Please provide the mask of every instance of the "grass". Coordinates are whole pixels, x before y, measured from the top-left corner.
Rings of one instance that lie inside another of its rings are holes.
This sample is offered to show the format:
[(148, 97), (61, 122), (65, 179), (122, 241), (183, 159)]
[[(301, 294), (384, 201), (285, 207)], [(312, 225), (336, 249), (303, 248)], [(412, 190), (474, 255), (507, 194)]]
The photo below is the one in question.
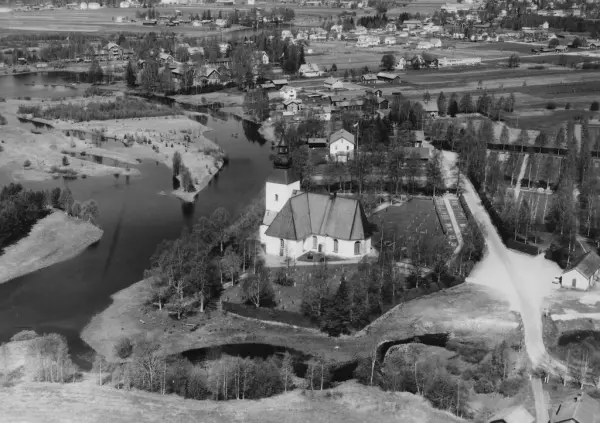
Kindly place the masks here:
[(401, 421), (405, 423), (418, 423), (426, 421), (434, 423), (456, 423), (465, 421), (443, 411), (433, 409), (429, 403), (419, 396), (407, 393), (388, 393), (377, 388), (367, 387), (351, 381), (327, 391), (306, 391), (296, 390), (273, 397), (256, 401), (246, 400), (222, 402), (189, 400), (173, 395), (166, 396), (138, 391), (117, 390), (109, 386), (97, 386), (91, 380), (80, 383), (72, 384), (22, 384), (19, 388), (0, 389), (0, 412), (6, 421), (26, 421), (30, 423), (81, 423), (83, 415), (85, 421), (110, 421), (114, 423), (144, 422), (149, 423), (202, 421), (208, 423), (227, 423), (242, 418), (245, 423), (303, 423), (309, 421), (313, 423), (372, 423)]
[(77, 255), (90, 245), (99, 240), (102, 235), (102, 230), (90, 223), (68, 217), (65, 213), (56, 211), (35, 224), (28, 236), (22, 239), (17, 243), (8, 247), (0, 258), (0, 284), (22, 275), (47, 267), (51, 265), (71, 258)]

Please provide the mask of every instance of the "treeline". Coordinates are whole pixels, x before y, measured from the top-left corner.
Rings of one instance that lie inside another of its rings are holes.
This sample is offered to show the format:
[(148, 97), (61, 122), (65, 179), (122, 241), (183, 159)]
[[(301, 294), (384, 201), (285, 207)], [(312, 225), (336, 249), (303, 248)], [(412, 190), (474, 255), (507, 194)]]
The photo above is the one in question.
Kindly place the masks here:
[[(222, 208), (216, 209), (210, 217), (201, 217), (191, 232), (184, 232), (177, 240), (161, 242), (151, 260), (151, 268), (146, 271), (146, 277), (152, 277), (152, 293), (149, 302), (158, 309), (165, 309), (173, 316), (179, 319), (193, 311), (204, 312), (208, 305), (214, 306), (215, 301), (219, 298), (225, 282), (237, 282), (243, 273), (258, 274), (262, 268), (258, 245), (256, 240), (249, 238), (258, 228), (262, 220), (264, 207), (259, 201), (249, 206), (236, 221), (232, 223), (228, 212)], [(254, 279), (248, 275), (244, 281)]]
[(113, 101), (109, 101), (89, 102), (83, 107), (79, 104), (68, 103), (64, 104), (59, 104), (48, 107), (43, 107), (35, 105), (20, 105), (18, 111), (21, 114), (32, 114), (34, 118), (40, 118), (50, 120), (58, 119), (60, 120), (80, 122), (95, 120), (124, 119), (130, 118), (157, 117), (180, 114), (179, 110), (163, 105), (149, 102), (141, 99), (130, 97), (117, 98)]
[(35, 223), (49, 214), (54, 209), (62, 210), (74, 217), (80, 218), (97, 225), (99, 218), (98, 206), (93, 199), (82, 204), (74, 200), (70, 188), (62, 189), (57, 187), (49, 191), (41, 191), (25, 190), (21, 184), (11, 183), (0, 190), (0, 251), (27, 235)]
[(560, 29), (566, 32), (589, 32), (592, 38), (597, 38), (600, 31), (600, 23), (595, 20), (591, 20), (579, 17), (569, 16), (564, 17), (552, 16), (542, 16), (535, 14), (523, 14), (519, 16), (508, 17), (502, 20), (501, 27), (514, 30), (520, 30), (523, 26), (530, 27), (538, 27), (547, 21), (551, 29)]
[(368, 29), (372, 29), (385, 27), (389, 21), (387, 15), (384, 13), (380, 14), (377, 14), (373, 16), (363, 16), (357, 19), (357, 25), (365, 27)]

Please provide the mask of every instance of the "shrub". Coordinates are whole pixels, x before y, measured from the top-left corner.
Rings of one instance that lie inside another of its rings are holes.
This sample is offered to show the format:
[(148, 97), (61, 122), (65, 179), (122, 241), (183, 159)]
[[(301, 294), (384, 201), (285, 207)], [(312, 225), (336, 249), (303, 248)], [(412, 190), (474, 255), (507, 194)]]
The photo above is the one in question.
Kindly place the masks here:
[(62, 164), (63, 166), (67, 166), (69, 165), (69, 161), (67, 157), (68, 156), (63, 156), (62, 160)]
[(571, 103), (567, 102), (565, 106), (565, 110), (567, 110), (571, 109)]
[(6, 102), (6, 99), (2, 97), (0, 97), (0, 102)]
[(11, 340), (12, 342), (30, 340), (38, 337), (38, 335), (35, 331), (31, 330), (23, 330), (12, 336)]
[(31, 161), (27, 159), (27, 160), (24, 161), (23, 166), (26, 167), (26, 168), (31, 166)]
[(133, 345), (130, 339), (125, 337), (119, 339), (115, 345), (114, 349), (116, 354), (119, 358), (124, 359), (128, 358), (131, 354), (133, 350)]
[(488, 352), (488, 349), (483, 341), (475, 342), (471, 343), (452, 340), (450, 340), (447, 344), (446, 348), (459, 354), (463, 360), (469, 363), (475, 364), (481, 362)]
[(524, 384), (524, 378), (520, 377), (515, 377), (517, 378), (512, 378), (502, 381), (499, 387), (498, 391), (503, 395), (508, 397), (512, 397), (518, 394), (522, 388)]
[(552, 101), (549, 101), (546, 106), (547, 109), (549, 110), (553, 110), (557, 108), (556, 102)]
[(590, 110), (592, 111), (596, 111), (600, 110), (600, 103), (598, 101), (594, 101), (591, 103)]
[(4, 116), (0, 114), (0, 125), (5, 125), (7, 124), (7, 120)]
[(495, 391), (495, 387), (493, 382), (486, 378), (482, 378), (478, 380), (477, 380), (474, 385), (474, 390), (476, 393), (483, 394), (487, 394), (492, 393)]
[(282, 286), (293, 286), (294, 284), (294, 280), (292, 277), (288, 276), (284, 269), (280, 268), (278, 271), (274, 280), (274, 284), (275, 283)]

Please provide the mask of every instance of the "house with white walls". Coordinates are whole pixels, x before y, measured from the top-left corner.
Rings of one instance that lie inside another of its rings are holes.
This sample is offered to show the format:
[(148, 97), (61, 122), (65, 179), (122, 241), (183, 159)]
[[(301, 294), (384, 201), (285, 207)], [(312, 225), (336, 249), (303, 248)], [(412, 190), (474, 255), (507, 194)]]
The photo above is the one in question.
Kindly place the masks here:
[[(266, 254), (276, 256), (295, 259), (310, 251), (340, 258), (360, 258), (371, 252), (371, 228), (360, 201), (356, 199), (340, 196), (307, 192), (300, 192), (300, 180), (291, 170), (291, 160), (287, 158), (276, 162), (276, 167), (267, 180), (265, 190), (265, 215), (259, 230), (260, 240)], [(283, 142), (278, 148), (278, 157), (288, 157), (287, 145)]]
[(287, 100), (295, 100), (297, 97), (297, 92), (295, 88), (291, 86), (287, 85), (285, 85), (279, 90), (280, 96), (284, 101)]
[(355, 139), (354, 135), (343, 129), (340, 129), (330, 135), (329, 142), (329, 153), (333, 160), (341, 162), (346, 162), (348, 158), (354, 156), (355, 143)]
[(567, 288), (581, 290), (587, 290), (593, 288), (600, 279), (600, 257), (594, 251), (590, 251), (585, 254), (571, 266), (564, 270), (560, 279), (560, 283), (562, 287)]

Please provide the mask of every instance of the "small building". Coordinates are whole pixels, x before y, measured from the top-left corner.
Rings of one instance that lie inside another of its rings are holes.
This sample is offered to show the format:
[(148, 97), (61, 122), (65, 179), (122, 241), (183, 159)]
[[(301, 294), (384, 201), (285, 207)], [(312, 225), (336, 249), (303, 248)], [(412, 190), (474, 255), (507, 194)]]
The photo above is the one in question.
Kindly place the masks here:
[(109, 56), (109, 60), (122, 60), (123, 58), (123, 50), (118, 44), (111, 42), (109, 42), (105, 47), (104, 49), (108, 51)]
[(387, 36), (386, 38), (385, 36), (384, 43), (386, 45), (395, 45), (396, 43), (396, 37), (392, 36)]
[(437, 105), (437, 101), (433, 100), (434, 101), (423, 102), (425, 101), (419, 101), (419, 102), (423, 108), (423, 110), (427, 113), (433, 118), (434, 118), (438, 117), (439, 113), (438, 107)]
[(406, 60), (404, 57), (400, 57), (397, 61), (395, 67), (396, 70), (404, 70), (406, 67)]
[(307, 77), (317, 77), (321, 76), (322, 72), (317, 64), (306, 63), (306, 64), (301, 65), (298, 72), (299, 72), (300, 76)]
[(564, 399), (554, 412), (550, 415), (550, 423), (598, 423), (600, 414), (600, 404), (594, 399), (585, 393), (580, 392)]
[(295, 88), (291, 86), (287, 85), (285, 85), (279, 90), (280, 96), (284, 101), (287, 100), (293, 100), (297, 98), (297, 92)]
[(88, 10), (96, 10), (101, 8), (100, 4), (96, 2), (89, 2), (88, 5)]
[(378, 75), (373, 74), (369, 73), (371, 74), (365, 74), (361, 76), (361, 83), (366, 84), (376, 84), (378, 79), (377, 76)]
[(336, 161), (345, 162), (350, 157), (354, 156), (355, 143), (355, 139), (354, 135), (343, 129), (341, 129), (330, 135), (329, 140), (329, 153), (332, 158)]
[(308, 147), (312, 149), (317, 148), (327, 148), (328, 144), (328, 142), (327, 138), (315, 137), (311, 138), (308, 138), (307, 145), (308, 143)]
[(400, 75), (387, 72), (381, 72), (376, 75), (378, 81), (391, 84), (398, 84), (401, 82), (400, 77)]
[(385, 110), (389, 109), (389, 100), (383, 97), (377, 97), (376, 100), (377, 104), (377, 108), (380, 110)]
[(204, 66), (195, 71), (194, 78), (194, 84), (201, 87), (211, 85), (216, 85), (221, 83), (221, 76), (217, 69), (208, 66)]
[(421, 27), (422, 23), (421, 21), (417, 20), (407, 20), (402, 23), (408, 30)]
[(600, 278), (600, 258), (593, 250), (586, 253), (570, 267), (564, 270), (561, 277), (561, 286), (567, 288), (582, 290), (587, 290), (593, 287)]
[(286, 79), (276, 79), (272, 80), (272, 82), (278, 90), (285, 86), (288, 85), (288, 80)]
[(324, 86), (325, 88), (330, 90), (343, 89), (343, 81), (337, 78), (329, 77), (324, 82)]
[(257, 62), (264, 65), (268, 65), (269, 63), (269, 58), (266, 52), (264, 51), (258, 51), (254, 52), (254, 57)]
[(535, 423), (535, 418), (525, 409), (523, 405), (518, 405), (503, 410), (496, 414), (490, 419), (489, 418), (488, 423)]
[(442, 41), (438, 38), (432, 38), (428, 41), (431, 46), (431, 48), (442, 48)]
[(169, 65), (174, 64), (175, 60), (173, 56), (167, 53), (161, 52), (163, 53), (159, 53), (158, 57), (160, 62), (163, 66), (168, 64)]
[(296, 99), (287, 99), (289, 100), (284, 100), (283, 105), (285, 111), (289, 114), (294, 115), (299, 112), (302, 108), (302, 100)]
[(421, 162), (425, 162), (429, 160), (431, 152), (429, 148), (425, 147), (402, 147), (402, 150), (406, 159), (409, 160)]

